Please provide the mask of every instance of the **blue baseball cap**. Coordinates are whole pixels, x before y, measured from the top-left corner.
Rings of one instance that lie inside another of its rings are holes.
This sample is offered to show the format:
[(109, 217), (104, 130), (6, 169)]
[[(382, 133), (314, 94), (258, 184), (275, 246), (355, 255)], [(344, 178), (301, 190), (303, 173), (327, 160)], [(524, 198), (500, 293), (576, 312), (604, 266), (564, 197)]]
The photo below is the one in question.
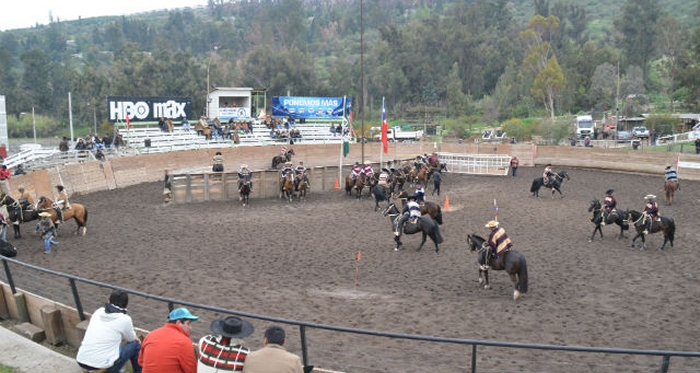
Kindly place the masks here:
[(173, 321), (185, 319), (195, 321), (199, 319), (199, 317), (197, 316), (192, 315), (190, 311), (188, 309), (184, 308), (176, 308), (169, 313), (169, 321)]

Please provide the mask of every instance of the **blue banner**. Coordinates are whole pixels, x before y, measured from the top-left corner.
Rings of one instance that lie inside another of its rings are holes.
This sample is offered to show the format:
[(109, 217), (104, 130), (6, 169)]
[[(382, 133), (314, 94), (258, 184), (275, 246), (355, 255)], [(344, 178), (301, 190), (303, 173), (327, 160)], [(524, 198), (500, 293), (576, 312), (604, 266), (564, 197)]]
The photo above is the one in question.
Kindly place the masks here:
[(346, 98), (345, 110), (343, 110), (344, 97), (303, 97), (281, 96), (274, 96), (272, 99), (272, 115), (276, 117), (290, 117), (296, 119), (336, 119), (343, 118), (344, 115), (349, 115), (351, 108), (351, 98)]

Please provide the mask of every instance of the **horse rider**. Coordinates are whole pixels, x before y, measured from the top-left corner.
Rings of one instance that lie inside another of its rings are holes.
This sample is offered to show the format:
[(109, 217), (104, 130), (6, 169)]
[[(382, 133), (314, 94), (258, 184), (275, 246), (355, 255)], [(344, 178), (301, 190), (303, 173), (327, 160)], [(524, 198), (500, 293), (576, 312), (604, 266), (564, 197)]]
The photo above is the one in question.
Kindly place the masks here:
[(675, 169), (671, 166), (667, 166), (665, 169), (665, 181), (668, 182), (675, 182), (676, 184), (677, 189), (680, 189), (680, 185), (677, 173)]
[(378, 185), (380, 185), (386, 189), (384, 190), (389, 190), (389, 182), (391, 171), (386, 168), (382, 168), (378, 178)]
[(423, 159), (421, 155), (417, 155), (414, 161), (414, 167), (417, 175), (419, 173), (424, 163)]
[(552, 169), (552, 165), (551, 164), (547, 164), (544, 170), (543, 175), (543, 184), (545, 185), (549, 185), (555, 175), (555, 174)]
[(374, 173), (371, 162), (369, 161), (365, 161), (365, 163), (360, 172), (360, 173), (365, 175), (368, 180), (369, 180), (373, 177)]
[(20, 193), (18, 197), (18, 203), (21, 209), (24, 210), (33, 209), (34, 207), (34, 201), (31, 195), (28, 191), (26, 191), (24, 187), (19, 187), (18, 190)]
[(282, 146), (280, 150), (280, 157), (284, 158), (285, 160), (287, 157), (287, 148), (284, 146)]
[(290, 161), (285, 162), (284, 168), (281, 170), (282, 180), (282, 184), (283, 186), (286, 182), (288, 176), (292, 176), (293, 174), (292, 162)]
[(213, 158), (213, 162), (212, 171), (215, 172), (222, 172), (224, 171), (224, 167), (223, 162), (224, 164), (224, 159), (221, 152), (216, 152), (215, 156)]
[(600, 226), (604, 226), (607, 219), (609, 215), (616, 207), (616, 200), (613, 194), (615, 190), (611, 189), (606, 191), (606, 195), (603, 201), (603, 219)]
[[(249, 181), (251, 180), (252, 174), (247, 164), (241, 164), (238, 173), (239, 178), (238, 183), (238, 192), (240, 193), (244, 182)], [(251, 192), (253, 188), (253, 184), (251, 181), (250, 186), (250, 187)]]
[(164, 170), (164, 189), (163, 194), (164, 198), (164, 202), (167, 203), (171, 202), (173, 197), (172, 192), (172, 186), (173, 176), (169, 173), (168, 169)]
[(643, 234), (648, 234), (651, 230), (653, 222), (660, 220), (660, 217), (658, 205), (655, 200), (656, 196), (651, 194), (649, 194), (644, 197), (646, 201), (643, 217), (645, 226), (645, 231), (644, 229)]
[(57, 185), (56, 188), (58, 192), (57, 199), (54, 207), (57, 209), (59, 217), (58, 222), (64, 222), (63, 214), (63, 210), (71, 209), (70, 203), (65, 189), (62, 185)]
[(429, 165), (434, 168), (435, 168), (439, 167), (439, 163), (437, 154), (438, 153), (434, 152), (429, 156), (428, 161)]
[(355, 183), (357, 178), (360, 174), (362, 172), (362, 168), (359, 163), (360, 162), (355, 162), (355, 163), (351, 169), (351, 172), (353, 184)]
[[(303, 165), (303, 161), (299, 161), (299, 162), (295, 169), (294, 170), (296, 178), (295, 181), (295, 191), (298, 191), (298, 187), (299, 183), (305, 175), (306, 171), (306, 167)], [(311, 187), (308, 184), (308, 179), (307, 182), (307, 187)]]
[(513, 244), (506, 232), (504, 228), (500, 227), (498, 221), (492, 220), (485, 225), (486, 228), (491, 229), (491, 232), (485, 244), (489, 246), (489, 251), (486, 256), (485, 264), (483, 269), (486, 270), (490, 268), (490, 258), (493, 257), (493, 260), (497, 260), (503, 253), (510, 250)]
[(415, 184), (416, 189), (412, 197), (413, 197), (416, 202), (420, 204), (424, 202), (425, 198), (425, 191), (422, 185), (417, 180)]
[(421, 216), (420, 205), (416, 201), (414, 196), (408, 196), (406, 205), (405, 205), (400, 217), (397, 221), (395, 229), (394, 235), (398, 237), (401, 233), (406, 222), (411, 218), (420, 218)]

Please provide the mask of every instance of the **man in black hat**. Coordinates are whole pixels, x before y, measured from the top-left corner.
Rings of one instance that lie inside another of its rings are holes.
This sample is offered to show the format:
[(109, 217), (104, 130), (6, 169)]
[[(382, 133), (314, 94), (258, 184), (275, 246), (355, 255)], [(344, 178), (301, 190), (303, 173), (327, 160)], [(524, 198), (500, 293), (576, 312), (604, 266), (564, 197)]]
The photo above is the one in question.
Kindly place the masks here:
[(214, 320), (211, 325), (211, 331), (216, 334), (203, 336), (198, 343), (198, 348), (199, 352), (197, 372), (242, 372), (245, 361), (250, 351), (244, 344), (243, 338), (253, 334), (254, 328), (249, 322), (234, 316), (227, 316), (229, 317)]
[(604, 226), (608, 217), (613, 210), (616, 206), (616, 200), (613, 194), (615, 190), (611, 189), (606, 191), (606, 195), (603, 201), (603, 219), (600, 226)]

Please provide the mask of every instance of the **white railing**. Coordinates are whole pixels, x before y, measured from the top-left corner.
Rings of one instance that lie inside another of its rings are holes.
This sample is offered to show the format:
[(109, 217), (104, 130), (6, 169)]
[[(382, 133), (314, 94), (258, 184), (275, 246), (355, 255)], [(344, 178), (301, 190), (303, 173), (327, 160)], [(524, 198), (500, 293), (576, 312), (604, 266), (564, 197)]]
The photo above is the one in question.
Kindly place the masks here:
[(449, 153), (438, 153), (439, 162), (446, 164), (447, 168), (449, 172), (473, 174), (498, 175), (507, 176), (509, 169), (511, 157), (509, 155), (497, 154), (471, 154)]

